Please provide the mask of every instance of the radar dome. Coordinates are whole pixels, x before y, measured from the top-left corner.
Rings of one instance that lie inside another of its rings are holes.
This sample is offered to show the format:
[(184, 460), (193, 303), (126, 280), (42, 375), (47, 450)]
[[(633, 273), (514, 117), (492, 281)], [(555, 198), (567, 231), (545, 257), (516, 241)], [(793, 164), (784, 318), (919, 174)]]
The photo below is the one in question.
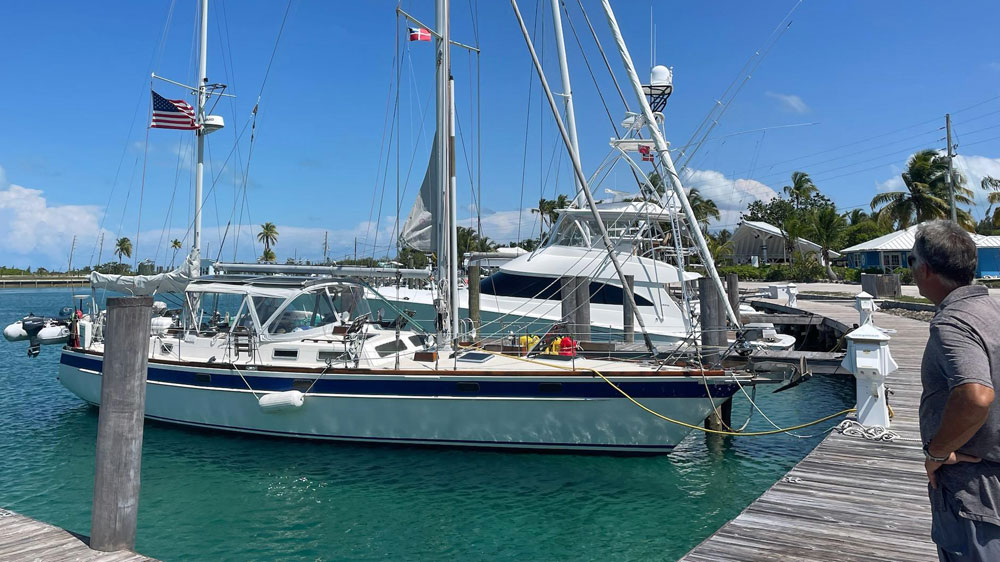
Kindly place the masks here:
[(662, 65), (657, 65), (652, 68), (651, 75), (651, 85), (672, 85), (672, 73), (670, 69)]

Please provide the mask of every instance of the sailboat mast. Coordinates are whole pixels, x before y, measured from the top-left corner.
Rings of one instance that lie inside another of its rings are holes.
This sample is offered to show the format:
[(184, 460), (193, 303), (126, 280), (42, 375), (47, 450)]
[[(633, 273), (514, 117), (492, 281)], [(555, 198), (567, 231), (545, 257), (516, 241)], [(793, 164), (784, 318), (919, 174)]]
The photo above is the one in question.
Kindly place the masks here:
[[(555, 37), (563, 91), (561, 95), (565, 103), (566, 115), (566, 124), (573, 148), (576, 153), (580, 155), (576, 127), (575, 114), (572, 96), (572, 91), (565, 47), (561, 16), (559, 8), (560, 0), (551, 0), (551, 5)], [(580, 198), (581, 183), (574, 175), (574, 182), (576, 186), (576, 199)]]
[(451, 191), (451, 173), (450, 164), (452, 155), (450, 117), (451, 110), (449, 81), (450, 75), (450, 33), (449, 0), (436, 0), (436, 24), (438, 36), (436, 40), (436, 142), (438, 146), (436, 168), (439, 184), (435, 190), (434, 213), (438, 220), (435, 236), (435, 249), (437, 256), (436, 280), (438, 285), (437, 322), (437, 345), (448, 346), (453, 336), (453, 324), (457, 324), (457, 315), (452, 315), (451, 291), (450, 286), (455, 280), (451, 278), (450, 255), (450, 241), (452, 228), (450, 211)]
[[(196, 260), (200, 260), (202, 220), (202, 201), (204, 162), (204, 153), (205, 135), (203, 129), (197, 131), (197, 156), (195, 186), (195, 202), (193, 232), (193, 247)], [(207, 40), (208, 18), (208, 0), (201, 0), (201, 8), (199, 62), (197, 121), (200, 125), (205, 122), (206, 87), (207, 79)], [(192, 273), (196, 277), (200, 272), (200, 264)]]
[[(636, 95), (651, 138), (669, 176), (669, 182), (688, 222), (693, 237), (703, 260), (706, 270), (720, 294), (725, 296), (726, 292), (717, 271), (706, 242), (677, 173), (666, 142), (661, 133), (642, 87), (613, 11), (608, 0), (602, 0), (602, 5), (631, 84)], [(739, 327), (741, 322), (726, 297), (721, 299), (732, 325)]]
[(448, 93), (449, 101), (449, 148), (448, 152), (449, 164), (448, 194), (449, 242), (448, 250), (449, 276), (449, 315), (451, 327), (452, 338), (458, 338), (459, 334), (458, 270), (457, 227), (457, 188), (455, 166), (455, 120), (454, 79), (450, 77)]

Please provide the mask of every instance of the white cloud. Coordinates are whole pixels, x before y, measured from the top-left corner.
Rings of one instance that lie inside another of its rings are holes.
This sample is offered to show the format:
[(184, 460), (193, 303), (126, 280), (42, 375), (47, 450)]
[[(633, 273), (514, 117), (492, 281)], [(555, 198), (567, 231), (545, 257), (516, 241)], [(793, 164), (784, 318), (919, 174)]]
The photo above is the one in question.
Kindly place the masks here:
[(685, 169), (681, 174), (681, 180), (685, 188), (697, 188), (702, 196), (713, 200), (719, 209), (721, 219), (711, 226), (730, 229), (734, 228), (739, 221), (741, 214), (752, 201), (759, 200), (766, 202), (778, 196), (777, 191), (767, 185), (755, 180), (739, 178), (728, 178), (723, 173), (713, 170), (701, 170)]
[(3, 245), (0, 259), (8, 265), (57, 268), (66, 266), (74, 234), (78, 239), (77, 249), (84, 247), (97, 239), (101, 213), (97, 206), (77, 205), (50, 205), (44, 196), (42, 190), (28, 188), (8, 182), (0, 167), (0, 230), (6, 233), (8, 243)]
[(766, 92), (766, 96), (779, 100), (783, 108), (792, 112), (802, 114), (808, 112), (809, 108), (800, 96), (792, 94), (784, 94), (773, 92)]
[[(483, 234), (495, 242), (504, 243), (517, 240), (519, 235), (523, 239), (537, 237), (539, 233), (539, 215), (530, 211), (529, 207), (518, 211), (517, 209), (483, 214), (481, 218)], [(477, 222), (475, 217), (458, 220), (460, 225), (471, 228), (476, 226)]]

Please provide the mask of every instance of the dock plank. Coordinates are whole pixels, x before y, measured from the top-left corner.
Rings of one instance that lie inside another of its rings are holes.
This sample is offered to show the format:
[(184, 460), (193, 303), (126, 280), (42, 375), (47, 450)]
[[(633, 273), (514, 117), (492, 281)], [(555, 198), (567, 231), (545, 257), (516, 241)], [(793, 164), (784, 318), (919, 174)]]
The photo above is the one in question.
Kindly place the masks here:
[(157, 562), (153, 559), (130, 551), (102, 552), (89, 549), (88, 538), (8, 510), (0, 508), (0, 560), (14, 562), (20, 561), (79, 562)]
[[(928, 323), (878, 312), (874, 316), (875, 325), (896, 331), (888, 345), (900, 368), (887, 379), (894, 416), (890, 429), (901, 436), (897, 441), (870, 441), (833, 432), (774, 485), (736, 517), (680, 559), (691, 562), (794, 560), (798, 561), (877, 560), (900, 562), (936, 560), (936, 548), (930, 538), (930, 509), (919, 437), (918, 406), (921, 389), (919, 367), (928, 335)], [(850, 327), (859, 321), (851, 300), (813, 301), (799, 298), (796, 314), (816, 314)], [(774, 305), (784, 304), (772, 299)]]

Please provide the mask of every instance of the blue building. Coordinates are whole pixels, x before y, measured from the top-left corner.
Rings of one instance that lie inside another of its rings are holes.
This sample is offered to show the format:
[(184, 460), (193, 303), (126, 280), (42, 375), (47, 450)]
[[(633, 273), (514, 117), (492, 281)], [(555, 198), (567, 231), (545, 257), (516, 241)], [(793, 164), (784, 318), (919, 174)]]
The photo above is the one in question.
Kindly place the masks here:
[[(840, 250), (846, 258), (848, 267), (857, 269), (880, 268), (888, 273), (900, 267), (908, 267), (907, 258), (912, 250), (917, 227), (914, 225), (906, 229), (895, 232)], [(977, 278), (1000, 278), (1000, 236), (986, 236), (970, 233), (978, 248), (978, 257)]]

